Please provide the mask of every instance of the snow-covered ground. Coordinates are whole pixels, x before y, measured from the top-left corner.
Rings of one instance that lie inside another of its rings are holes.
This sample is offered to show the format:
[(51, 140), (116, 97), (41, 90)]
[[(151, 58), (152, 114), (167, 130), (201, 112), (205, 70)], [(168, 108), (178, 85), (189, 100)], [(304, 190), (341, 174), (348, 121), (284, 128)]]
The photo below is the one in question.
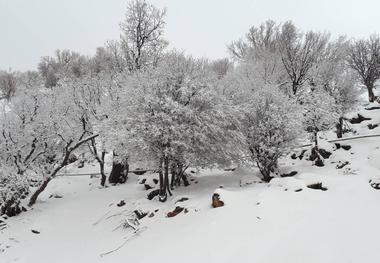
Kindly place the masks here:
[[(334, 153), (326, 162), (326, 167), (313, 167), (309, 161), (287, 158), (281, 161), (284, 171), (298, 171), (297, 176), (274, 179), (268, 184), (260, 183), (255, 170), (239, 168), (234, 171), (201, 171), (193, 175), (191, 186), (178, 188), (166, 203), (146, 200), (147, 191), (138, 182), (138, 175), (130, 174), (127, 184), (98, 189), (99, 179), (86, 176), (62, 176), (53, 180), (46, 191), (32, 210), (7, 220), (8, 227), (0, 232), (0, 262), (44, 263), (77, 262), (83, 263), (108, 262), (253, 262), (298, 262), (302, 263), (323, 262), (379, 262), (380, 254), (378, 247), (380, 243), (380, 191), (373, 188), (370, 183), (380, 182), (380, 136), (358, 140), (348, 141), (341, 144), (351, 146), (350, 150), (336, 149), (335, 144), (329, 144)], [(350, 125), (359, 135), (380, 133), (380, 127), (369, 129), (367, 124), (380, 124), (380, 110), (363, 110), (359, 112), (372, 120)], [(136, 235), (131, 228), (118, 227), (136, 209), (149, 211), (149, 215), (140, 220), (139, 230)], [(211, 208), (211, 197), (216, 190), (226, 205), (218, 208)], [(187, 208), (175, 217), (168, 218), (166, 214), (177, 206)], [(328, 190), (310, 189), (306, 185), (320, 183)], [(93, 171), (94, 167), (90, 166), (81, 169), (82, 173)], [(101, 255), (116, 248), (125, 243), (123, 247), (108, 255)], [(345, 167), (337, 170), (337, 166), (349, 161)], [(189, 199), (183, 202), (175, 202), (184, 197)], [(327, 138), (334, 138), (333, 133), (327, 133)], [(126, 205), (117, 206), (123, 199)], [(52, 194), (61, 198), (49, 198)]]

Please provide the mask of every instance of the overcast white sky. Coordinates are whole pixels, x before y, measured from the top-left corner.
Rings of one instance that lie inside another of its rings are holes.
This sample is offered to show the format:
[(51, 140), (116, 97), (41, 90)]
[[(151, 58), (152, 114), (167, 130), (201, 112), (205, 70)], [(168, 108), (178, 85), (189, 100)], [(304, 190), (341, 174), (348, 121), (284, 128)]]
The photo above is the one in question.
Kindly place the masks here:
[[(150, 0), (155, 6), (167, 8), (167, 17), (166, 38), (170, 41), (171, 46), (195, 56), (204, 56), (212, 58), (227, 57), (226, 44), (242, 36), (251, 25), (257, 25), (269, 18), (281, 22), (288, 20), (292, 20), (300, 27), (305, 30), (311, 29), (323, 31), (328, 30), (335, 36), (343, 34), (353, 37), (363, 37), (380, 30), (380, 0), (375, 0)], [(11, 68), (17, 70), (34, 69), (41, 56), (50, 55), (57, 49), (71, 49), (86, 54), (93, 54), (97, 46), (103, 45), (107, 40), (119, 38), (119, 23), (123, 18), (126, 8), (127, 0), (0, 0), (0, 69), (6, 69)]]

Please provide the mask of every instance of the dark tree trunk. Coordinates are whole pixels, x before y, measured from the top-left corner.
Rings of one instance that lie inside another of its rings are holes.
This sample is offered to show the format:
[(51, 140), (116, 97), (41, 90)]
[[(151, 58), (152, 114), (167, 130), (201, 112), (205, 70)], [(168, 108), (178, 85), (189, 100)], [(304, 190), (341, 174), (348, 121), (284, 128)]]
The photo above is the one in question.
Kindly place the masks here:
[(170, 196), (172, 195), (170, 188), (169, 179), (169, 158), (167, 157), (165, 157), (164, 162), (164, 178), (166, 189)]
[(107, 178), (105, 174), (104, 168), (105, 152), (103, 151), (101, 155), (101, 161), (99, 162), (101, 177), (101, 186), (105, 187), (106, 178)]
[(315, 165), (320, 167), (324, 166), (324, 163), (321, 157), (318, 145), (318, 133), (316, 130), (314, 133), (314, 147), (312, 149), (311, 154), (309, 160), (314, 161), (314, 163)]
[(298, 83), (297, 82), (293, 82), (292, 87), (293, 95), (296, 95), (298, 88)]
[(43, 182), (33, 194), (30, 198), (28, 205), (30, 206), (34, 205), (38, 197), (45, 189), (52, 178), (53, 177), (50, 177), (46, 178)]
[(167, 198), (166, 191), (166, 187), (163, 172), (162, 168), (163, 166), (163, 158), (160, 158), (159, 165), (159, 199), (161, 202), (165, 202)]
[(318, 132), (316, 131), (315, 130), (313, 134), (314, 138), (315, 147), (318, 148)]
[(337, 124), (336, 125), (336, 130), (337, 138), (342, 138), (343, 134), (343, 117), (340, 117)]
[(181, 173), (181, 177), (185, 187), (190, 185), (190, 184), (187, 178), (185, 171), (183, 170)]
[(170, 196), (172, 195), (170, 187), (169, 176), (169, 158), (166, 156), (160, 159), (159, 174), (159, 191), (160, 189), (159, 199), (161, 202), (165, 202), (167, 199), (168, 193)]
[(178, 175), (177, 166), (174, 162), (171, 167), (171, 179), (170, 186), (172, 190), (174, 188), (176, 179)]
[(375, 96), (373, 90), (373, 85), (369, 84), (370, 85), (367, 85), (368, 94), (369, 98), (369, 102), (374, 102), (375, 100)]
[(270, 182), (270, 181), (272, 178), (270, 174), (271, 174), (269, 169), (266, 167), (262, 165), (257, 161), (256, 164), (257, 162), (257, 167), (258, 167), (261, 174), (262, 174), (263, 178), (262, 180), (265, 182)]
[(101, 155), (99, 158), (97, 147), (95, 138), (94, 137), (91, 141), (91, 144), (90, 149), (95, 158), (99, 164), (100, 171), (101, 177), (101, 186), (105, 186), (106, 179), (105, 170), (104, 172), (105, 160), (105, 156), (106, 152), (104, 151), (102, 151)]
[(190, 184), (187, 178), (186, 173), (187, 172), (185, 172), (188, 167), (189, 166), (185, 167), (184, 166), (182, 163), (178, 163), (178, 167), (179, 173), (178, 175), (179, 179), (178, 178), (179, 182), (180, 185), (181, 180), (181, 178), (185, 187), (190, 185)]
[(183, 182), (184, 186), (186, 186), (190, 185), (190, 184), (187, 178), (185, 171), (188, 167), (189, 166), (185, 167), (184, 166), (181, 161), (174, 161), (171, 167), (171, 184), (170, 184), (172, 189), (176, 186), (181, 186), (181, 181)]

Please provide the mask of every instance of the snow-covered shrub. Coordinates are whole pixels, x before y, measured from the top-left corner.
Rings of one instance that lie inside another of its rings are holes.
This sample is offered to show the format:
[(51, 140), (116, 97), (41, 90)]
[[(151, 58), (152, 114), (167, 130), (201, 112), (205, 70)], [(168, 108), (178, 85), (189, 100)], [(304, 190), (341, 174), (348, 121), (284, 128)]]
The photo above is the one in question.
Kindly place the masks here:
[(324, 60), (320, 62), (319, 66), (314, 70), (316, 71), (313, 78), (313, 83), (318, 86), (323, 88), (329, 95), (333, 97), (337, 105), (336, 110), (339, 115), (339, 119), (336, 120), (337, 137), (341, 138), (344, 131), (343, 122), (345, 114), (354, 109), (357, 104), (359, 95), (359, 91), (357, 87), (357, 79), (353, 72), (349, 70), (346, 62), (347, 54), (347, 48), (349, 47), (349, 43), (345, 37), (340, 37), (335, 41), (330, 43), (326, 52)]
[(313, 161), (315, 160), (315, 164), (319, 166), (323, 166), (323, 162), (319, 152), (318, 143), (318, 132), (328, 130), (332, 128), (335, 124), (340, 115), (338, 114), (339, 108), (335, 101), (335, 99), (331, 96), (324, 90), (320, 87), (316, 87), (316, 88), (304, 94), (304, 96), (301, 100), (304, 107), (304, 124), (306, 131), (310, 134), (310, 139), (314, 144), (312, 151)]
[(298, 106), (276, 89), (268, 88), (255, 92), (253, 100), (246, 105), (245, 127), (243, 128), (252, 160), (256, 163), (263, 177), (264, 181), (270, 181), (272, 173), (276, 172), (278, 164), (278, 159), (289, 151), (291, 147), (295, 142), (300, 130), (301, 117)]
[(29, 185), (27, 180), (25, 176), (16, 174), (9, 171), (3, 168), (0, 168), (0, 215), (5, 214), (9, 216), (13, 216), (19, 214), (22, 210), (21, 204), (21, 200), (27, 197), (29, 190)]

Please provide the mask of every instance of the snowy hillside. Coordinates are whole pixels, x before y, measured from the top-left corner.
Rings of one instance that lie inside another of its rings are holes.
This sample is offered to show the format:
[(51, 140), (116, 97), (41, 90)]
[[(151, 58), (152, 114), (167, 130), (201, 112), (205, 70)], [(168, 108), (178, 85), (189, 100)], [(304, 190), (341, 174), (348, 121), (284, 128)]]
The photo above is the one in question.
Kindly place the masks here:
[[(290, 20), (279, 21), (268, 20), (241, 28), (238, 23), (246, 21), (239, 13), (230, 12), (227, 3), (244, 11), (253, 8), (264, 12), (258, 17), (278, 17), (277, 12), (285, 12), (289, 20), (293, 16), (276, 3), (269, 9), (257, 8), (257, 4), (214, 1), (209, 7), (188, 1), (197, 10), (195, 15), (178, 3), (177, 18), (163, 4), (179, 1), (122, 0), (126, 9), (120, 20), (118, 34), (111, 28), (90, 23), (90, 15), (102, 23), (108, 21), (106, 14), (117, 19), (119, 9), (114, 1), (105, 1), (100, 13), (95, 12), (96, 1), (91, 1), (91, 12), (80, 10), (80, 1), (74, 1), (76, 6), (62, 11), (62, 0), (51, 4), (35, 3), (40, 14), (31, 19), (23, 15), (6, 23), (6, 29), (24, 40), (18, 41), (8, 36), (1, 41), (16, 49), (10, 55), (15, 62), (33, 57), (41, 59), (29, 70), (0, 69), (0, 263), (204, 263), (376, 263), (380, 262), (380, 113), (380, 35), (357, 38), (317, 29), (317, 20), (331, 21), (319, 13), (308, 23), (297, 25)], [(44, 36), (44, 50), (57, 51), (41, 55), (37, 47), (28, 42), (43, 25), (36, 22), (49, 21), (52, 30)], [(217, 38), (218, 30), (223, 36), (224, 55), (215, 56), (204, 48)], [(193, 54), (171, 39), (175, 35), (183, 40), (188, 36), (198, 51)], [(102, 30), (117, 37), (100, 42), (91, 38), (91, 33), (100, 36)], [(21, 5), (8, 1), (0, 9), (15, 8), (10, 14), (20, 14)], [(231, 20), (217, 21), (221, 8), (229, 11)], [(53, 41), (60, 49), (47, 45), (56, 33), (66, 41)], [(351, 8), (340, 13), (359, 18), (357, 8)], [(212, 29), (199, 20), (199, 10), (206, 15)], [(70, 50), (79, 44), (92, 45), (91, 49)], [(15, 26), (25, 21), (30, 27), (21, 30)], [(48, 6), (61, 13), (52, 17)], [(292, 12), (305, 16), (297, 6)], [(178, 18), (186, 22), (186, 27), (180, 26)], [(52, 23), (56, 20), (65, 23), (60, 26)], [(366, 9), (376, 9), (372, 2)], [(343, 29), (354, 28), (340, 23)], [(75, 28), (84, 32), (75, 35)], [(72, 37), (65, 38), (65, 29)], [(366, 31), (356, 34), (364, 36)]]
[[(147, 200), (145, 186), (138, 181), (153, 175), (130, 175), (127, 184), (99, 189), (98, 184), (99, 179), (86, 176), (61, 176), (51, 183), (33, 210), (6, 220), (7, 225), (0, 233), (0, 262), (42, 263), (52, 262), (186, 262), (376, 262), (380, 255), (378, 248), (380, 233), (378, 226), (380, 219), (380, 190), (374, 189), (380, 181), (380, 141), (378, 137), (341, 142), (352, 147), (346, 150), (324, 142), (332, 151), (332, 156), (326, 160), (326, 167), (316, 167), (309, 161), (286, 157), (281, 162), (286, 171), (298, 171), (294, 177), (274, 178), (268, 185), (259, 181), (257, 170), (239, 168), (233, 171), (205, 170), (192, 174), (191, 186), (178, 188), (166, 203)], [(367, 110), (363, 107), (359, 114), (372, 119), (351, 125), (358, 135), (379, 133), (380, 128), (369, 129), (368, 124), (380, 124), (380, 109)], [(135, 233), (131, 227), (125, 228), (119, 226), (131, 217), (135, 209), (148, 214), (140, 220)], [(216, 209), (211, 206), (211, 197), (216, 191), (225, 205)], [(168, 218), (167, 214), (177, 206), (184, 208), (177, 216)], [(320, 182), (323, 190), (307, 187)], [(80, 171), (90, 171), (93, 167), (87, 166)], [(349, 162), (340, 170), (336, 166)], [(122, 245), (120, 249), (109, 254), (104, 255)]]

